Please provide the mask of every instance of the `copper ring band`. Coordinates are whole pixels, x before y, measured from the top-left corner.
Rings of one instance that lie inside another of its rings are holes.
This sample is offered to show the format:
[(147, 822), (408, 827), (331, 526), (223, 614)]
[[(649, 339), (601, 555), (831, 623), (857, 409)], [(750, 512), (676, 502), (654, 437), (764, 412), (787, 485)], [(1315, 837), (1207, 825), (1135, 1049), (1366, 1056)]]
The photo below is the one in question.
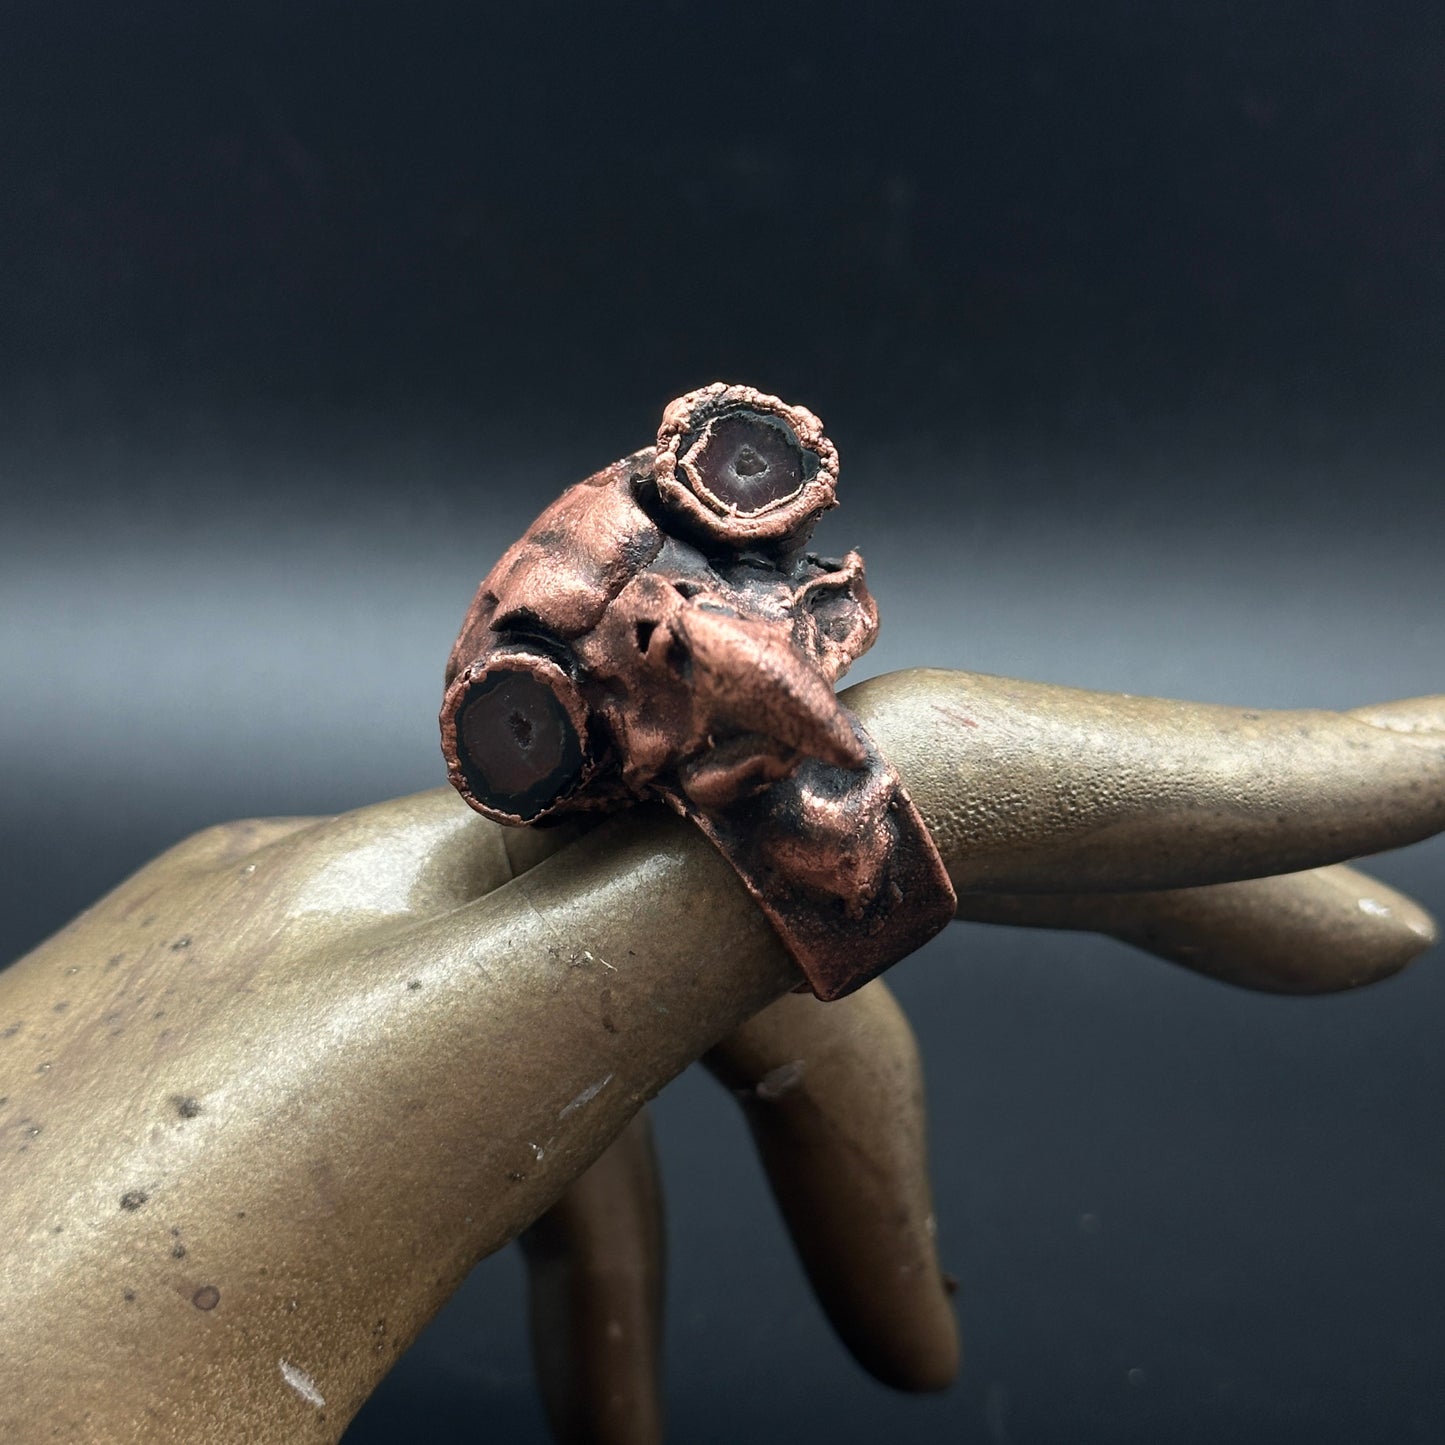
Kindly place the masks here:
[(835, 503), (838, 455), (813, 413), (747, 387), (717, 383), (669, 404), (655, 446), (631, 455), (567, 490), (502, 557), (477, 592), (449, 660), (440, 727), (450, 780), (472, 807), (505, 824), (531, 824), (574, 812), (660, 798), (699, 826), (737, 870), (821, 999), (840, 998), (922, 944), (953, 917), (956, 898), (937, 851), (899, 777), (834, 693), (835, 682), (876, 637), (878, 620), (858, 553), (831, 560), (805, 550), (815, 523)]

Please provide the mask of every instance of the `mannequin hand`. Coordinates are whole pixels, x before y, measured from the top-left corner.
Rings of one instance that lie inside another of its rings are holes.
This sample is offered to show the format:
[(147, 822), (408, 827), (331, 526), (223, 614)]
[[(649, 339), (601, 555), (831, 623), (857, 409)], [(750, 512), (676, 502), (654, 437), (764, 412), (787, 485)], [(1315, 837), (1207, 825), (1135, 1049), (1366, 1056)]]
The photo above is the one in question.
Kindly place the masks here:
[[(20, 1441), (103, 1429), (107, 1439), (223, 1438), (334, 1438), (390, 1363), (475, 1261), (545, 1213), (667, 1079), (793, 985), (796, 976), (734, 878), (686, 824), (645, 810), (610, 821), (529, 869), (564, 836), (499, 831), (438, 792), (327, 820), (247, 823), (208, 831), (162, 857), (7, 973), (0, 983), (0, 1114), (16, 1158), (0, 1182), (17, 1245), (5, 1258), (0, 1434)], [(1246, 714), (950, 674), (903, 674), (852, 690), (848, 700), (901, 771), (941, 847), (968, 915), (1105, 928), (1245, 982), (1281, 987), (1335, 987), (1390, 970), (1427, 941), (1428, 924), (1398, 901), (1339, 872), (1255, 884), (1231, 881), (1322, 864), (1422, 837), (1445, 824), (1445, 729), (1438, 699), (1360, 714)], [(783, 1202), (829, 1192), (829, 1155), (806, 1147), (810, 1100), (843, 1097), (785, 1029), (711, 1056), (798, 1170), (773, 1170)], [(836, 1226), (814, 1227), (812, 1267), (846, 1336), (849, 1286), (830, 1266), (828, 1236), (851, 1237), (846, 1204)], [(1312, 958), (1299, 939), (1334, 940), (1329, 903), (1361, 927), (1347, 970)], [(1253, 917), (1277, 921), (1273, 944), (1238, 970), (1223, 931)], [(914, 1383), (936, 1383), (950, 1369), (949, 1325), (920, 1343)], [(926, 1233), (918, 1164), (889, 1162)], [(799, 1057), (806, 1065), (793, 1091), (757, 1087)], [(920, 1292), (938, 1294), (936, 1265), (918, 1250)], [(840, 1008), (785, 999), (803, 1020)]]
[[(956, 1368), (957, 1343), (933, 1246), (917, 1052), (908, 1026), (881, 982), (827, 1007), (805, 997), (784, 997), (705, 1059), (746, 1110), (776, 1195), (817, 1294), (843, 1340), (871, 1374), (902, 1389), (930, 1389), (946, 1384)], [(1435, 940), (1434, 924), (1412, 901), (1352, 868), (1329, 866), (1298, 873), (1158, 892), (1046, 894), (966, 893), (960, 899), (960, 919), (1104, 932), (1198, 971), (1250, 988), (1283, 993), (1324, 993), (1374, 982), (1396, 972)], [(627, 1133), (527, 1236), (538, 1370), (554, 1431), (565, 1442), (644, 1442), (661, 1438), (658, 1362), (663, 1264), (660, 1192), (649, 1137), (640, 1125)], [(1428, 739), (1442, 709), (1428, 702), (1362, 710), (1361, 719)]]

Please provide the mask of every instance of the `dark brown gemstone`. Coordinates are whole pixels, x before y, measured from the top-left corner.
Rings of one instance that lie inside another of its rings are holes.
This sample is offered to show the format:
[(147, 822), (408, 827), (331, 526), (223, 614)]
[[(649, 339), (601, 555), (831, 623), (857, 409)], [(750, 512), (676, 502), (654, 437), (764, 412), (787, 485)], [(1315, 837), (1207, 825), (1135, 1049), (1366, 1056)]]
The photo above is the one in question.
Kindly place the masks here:
[(688, 457), (702, 487), (721, 504), (745, 515), (756, 514), (797, 493), (807, 478), (806, 455), (789, 427), (783, 421), (741, 409), (719, 417), (708, 425)]
[(535, 817), (579, 782), (583, 766), (582, 745), (561, 698), (546, 679), (516, 668), (487, 674), (473, 687), (457, 716), (458, 753), (471, 790), (482, 804), (525, 820)]

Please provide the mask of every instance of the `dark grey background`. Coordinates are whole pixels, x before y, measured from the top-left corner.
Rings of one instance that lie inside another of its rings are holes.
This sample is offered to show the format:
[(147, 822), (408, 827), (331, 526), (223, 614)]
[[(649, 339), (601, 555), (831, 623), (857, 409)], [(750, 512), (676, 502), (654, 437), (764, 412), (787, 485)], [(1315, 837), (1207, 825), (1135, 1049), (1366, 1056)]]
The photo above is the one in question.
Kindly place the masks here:
[[(843, 504), (819, 541), (864, 548), (886, 629), (859, 675), (920, 663), (1255, 705), (1341, 705), (1445, 689), (1441, 574), (1445, 268), (1445, 24), (1434, 2), (831, 4), (250, 4), (228, 10), (141, 1), (10, 8), (0, 60), (0, 952), (17, 955), (165, 844), (222, 817), (338, 809), (440, 780), (433, 724), (441, 663), (478, 575), (559, 487), (649, 438), (664, 400), (715, 377), (752, 381), (818, 409), (843, 452)], [(1387, 1442), (1445, 1439), (1445, 1164), (1440, 1151), (1445, 973), (1437, 956), (1380, 990), (1330, 1001), (1282, 1001), (1226, 990), (1098, 939), (957, 928), (895, 974), (929, 1056), (942, 1250), (957, 1275), (968, 1360), (951, 1394), (915, 1402), (863, 1380), (821, 1324), (782, 1242), (731, 1102), (689, 1075), (659, 1101), (675, 1255), (667, 1349), (676, 1440)], [(542, 1439), (523, 1343), (519, 1266), (510, 1254), (486, 1263), (359, 1418), (348, 1441)], [(1379, 862), (1379, 873), (1445, 912), (1445, 849), (1435, 843)]]

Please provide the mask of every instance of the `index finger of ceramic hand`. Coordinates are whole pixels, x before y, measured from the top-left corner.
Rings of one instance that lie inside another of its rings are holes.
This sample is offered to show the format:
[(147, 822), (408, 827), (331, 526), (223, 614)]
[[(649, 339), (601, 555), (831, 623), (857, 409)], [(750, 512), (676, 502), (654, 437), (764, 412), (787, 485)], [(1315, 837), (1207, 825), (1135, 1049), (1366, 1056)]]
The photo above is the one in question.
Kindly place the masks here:
[(920, 806), (959, 892), (1057, 893), (1182, 888), (1315, 868), (1418, 841), (1445, 828), (1445, 698), (1420, 698), (1341, 713), (1316, 710), (1265, 711), (1087, 691), (975, 674), (919, 670), (878, 678), (848, 691), (848, 700), (874, 731)]

